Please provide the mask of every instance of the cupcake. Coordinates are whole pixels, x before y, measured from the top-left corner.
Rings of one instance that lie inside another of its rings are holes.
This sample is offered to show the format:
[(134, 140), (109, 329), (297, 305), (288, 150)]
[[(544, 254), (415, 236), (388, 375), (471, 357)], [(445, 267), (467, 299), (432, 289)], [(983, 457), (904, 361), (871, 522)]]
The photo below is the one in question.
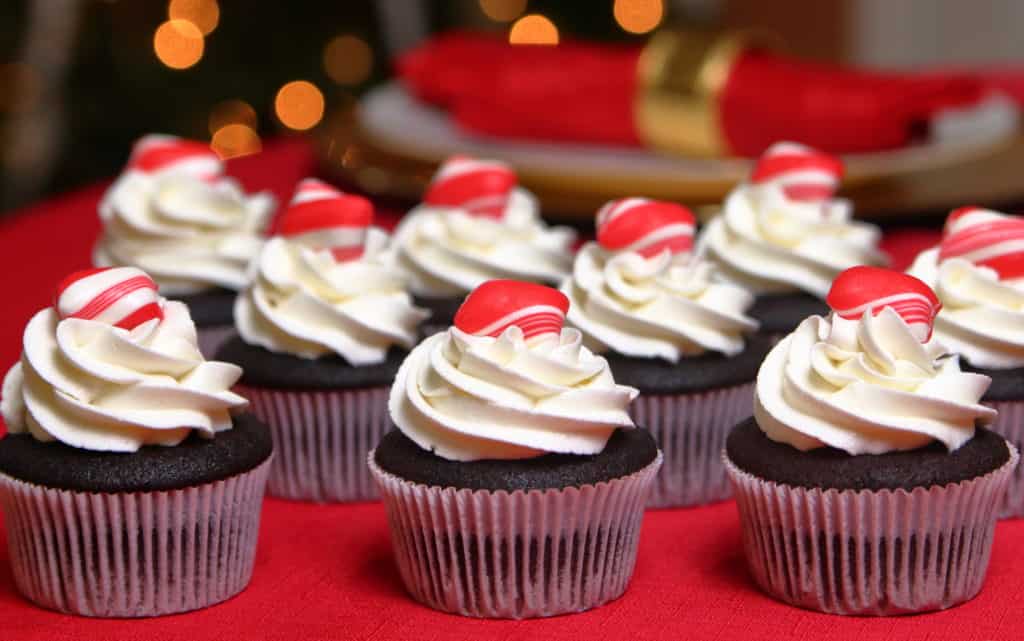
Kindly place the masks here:
[(987, 376), (961, 371), (958, 359), (931, 333), (940, 302), (932, 290), (917, 278), (889, 270), (864, 266), (848, 269), (837, 277), (826, 299), (833, 311), (828, 318), (811, 316), (771, 350), (757, 376), (754, 417), (738, 425), (727, 439), (726, 458), (737, 499), (747, 560), (754, 579), (767, 594), (797, 606), (836, 614), (893, 615), (949, 608), (974, 597), (981, 589), (987, 570), (996, 516), (1019, 453), (1000, 436), (980, 426), (993, 420), (997, 412), (978, 403), (990, 383)]
[(387, 257), (387, 234), (372, 226), (374, 208), (366, 198), (343, 193), (313, 178), (301, 181), (292, 200), (254, 264), (253, 284), (236, 299), (235, 314), (238, 335), (225, 342), (217, 357), (242, 366), (244, 371), (238, 390), (252, 402), (252, 412), (270, 426), (277, 452), (270, 471), (268, 491), (276, 497), (321, 502), (362, 501), (376, 498), (376, 489), (365, 464), (368, 453), (391, 426), (386, 410), (388, 389), (408, 348), (416, 342), (417, 328), (428, 313), (412, 305), (404, 274), (392, 267)]
[(828, 313), (823, 301), (832, 281), (842, 270), (855, 265), (885, 265), (887, 258), (877, 249), (880, 233), (876, 227), (851, 220), (852, 202), (834, 196), (843, 175), (843, 166), (839, 158), (793, 143), (777, 143), (769, 148), (756, 163), (749, 181), (736, 187), (727, 197), (722, 212), (711, 221), (700, 240), (700, 251), (721, 265), (723, 276), (757, 295), (750, 312), (761, 324), (761, 330), (777, 338), (791, 331), (808, 315)]
[(585, 244), (576, 256), (572, 274), (560, 288), (570, 301), (567, 323), (581, 332), (585, 346), (606, 357), (617, 382), (639, 389), (640, 395), (630, 408), (633, 419), (651, 431), (664, 454), (664, 466), (651, 487), (649, 507), (691, 506), (721, 500), (730, 496), (730, 487), (720, 455), (730, 428), (751, 414), (753, 384), (759, 364), (770, 347), (769, 339), (754, 335), (759, 325), (745, 314), (754, 297), (740, 287), (719, 281), (714, 264), (692, 253), (695, 219), (691, 212), (680, 205), (640, 198), (628, 198), (607, 203), (597, 214), (597, 241)]
[(126, 168), (102, 198), (98, 209), (104, 229), (94, 249), (93, 261), (96, 266), (136, 266), (148, 272), (159, 286), (161, 294), (186, 303), (198, 328), (201, 351), (209, 357), (232, 330), (232, 311), (236, 293), (246, 285), (247, 267), (262, 245), (263, 235), (275, 207), (275, 199), (267, 191), (247, 196), (236, 181), (224, 175), (224, 164), (205, 144), (162, 135), (146, 135), (135, 143)]
[(569, 301), (555, 289), (531, 283), (497, 280), (484, 283), (471, 293), (456, 314), (454, 326), (421, 342), (403, 362), (390, 393), (389, 410), (398, 430), (388, 433), (368, 459), (370, 468), (379, 485), (389, 519), (397, 564), (409, 594), (429, 607), (466, 616), (493, 618), (543, 617), (582, 611), (615, 599), (624, 592), (633, 572), (646, 494), (662, 458), (650, 433), (634, 427), (626, 408), (638, 391), (616, 383), (606, 361), (583, 347), (579, 331), (562, 327)]
[(455, 156), (444, 163), (428, 187), (421, 204), (408, 213), (396, 229), (394, 241), (399, 265), (410, 274), (410, 287), (418, 304), (430, 309), (432, 316), (424, 331), (427, 335), (447, 329), (466, 294), (486, 280), (503, 278), (557, 285), (570, 269), (575, 232), (565, 227), (546, 227), (540, 218), (536, 197), (517, 185), (516, 173), (502, 163)]
[[(976, 207), (964, 207), (951, 213), (946, 224), (944, 236), (939, 246), (922, 252), (908, 271), (934, 288), (943, 306), (935, 321), (935, 335), (954, 352), (959, 353), (968, 369), (991, 377), (992, 383), (983, 399), (998, 410), (999, 416), (991, 427), (1019, 449), (1024, 441), (1024, 241), (1024, 219)], [(1001, 514), (1003, 518), (1024, 516), (1024, 474), (1019, 467), (1010, 482)]]
[(72, 274), (59, 286), (54, 305), (37, 313), (25, 327), (23, 356), (5, 376), (0, 407), (8, 432), (0, 441), (0, 497), (16, 589), (39, 606), (72, 614), (100, 617), (143, 617), (170, 614), (206, 607), (234, 596), (247, 586), (253, 569), (262, 499), (272, 448), (268, 429), (250, 414), (240, 413), (247, 401), (230, 390), (242, 372), (234, 365), (204, 360), (198, 349), (195, 328), (183, 303), (160, 298), (155, 282), (137, 267), (89, 269)]

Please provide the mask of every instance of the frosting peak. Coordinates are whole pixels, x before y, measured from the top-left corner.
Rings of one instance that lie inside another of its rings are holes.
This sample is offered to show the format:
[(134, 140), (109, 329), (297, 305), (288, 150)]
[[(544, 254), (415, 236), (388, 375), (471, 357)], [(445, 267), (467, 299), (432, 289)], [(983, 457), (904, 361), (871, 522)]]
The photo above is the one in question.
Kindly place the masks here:
[(58, 440), (69, 446), (100, 451), (134, 452), (144, 445), (177, 445), (194, 429), (209, 437), (232, 426), (230, 412), (247, 406), (245, 399), (229, 391), (241, 374), (240, 368), (230, 364), (204, 360), (197, 347), (195, 329), (185, 304), (157, 297), (151, 278), (133, 267), (83, 271), (67, 279), (59, 289), (55, 307), (39, 311), (26, 326), (22, 356), (5, 377), (0, 408), (10, 433), (28, 432), (41, 441)]

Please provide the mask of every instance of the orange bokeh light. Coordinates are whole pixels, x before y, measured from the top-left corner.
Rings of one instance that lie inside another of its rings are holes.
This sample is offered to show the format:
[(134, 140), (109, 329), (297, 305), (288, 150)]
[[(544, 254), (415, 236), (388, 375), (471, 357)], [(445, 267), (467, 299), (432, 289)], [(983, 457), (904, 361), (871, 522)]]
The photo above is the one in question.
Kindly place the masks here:
[(325, 72), (334, 82), (344, 85), (359, 85), (369, 77), (373, 63), (373, 54), (368, 44), (361, 38), (351, 35), (342, 35), (332, 39), (325, 48), (323, 55), (323, 64)]
[(212, 108), (209, 118), (208, 124), (211, 135), (225, 126), (232, 124), (243, 124), (254, 130), (258, 130), (258, 118), (255, 109), (247, 102), (237, 99), (230, 99), (219, 102)]
[(479, 0), (480, 7), (484, 14), (489, 18), (497, 22), (508, 22), (520, 16), (526, 8), (527, 4), (527, 0)]
[(559, 32), (553, 22), (544, 16), (537, 14), (530, 14), (521, 18), (514, 23), (509, 33), (509, 43), (514, 44), (553, 45), (559, 43)]
[(310, 82), (301, 80), (287, 83), (277, 93), (274, 105), (275, 113), (279, 119), (286, 127), (297, 130), (307, 130), (319, 123), (324, 113), (324, 97), (320, 90)]
[(203, 36), (198, 27), (190, 21), (184, 20), (170, 20), (161, 24), (155, 32), (153, 41), (154, 51), (159, 60), (168, 67), (175, 69), (186, 69), (196, 64), (202, 57), (204, 50), (204, 43)]
[(664, 6), (662, 0), (614, 0), (613, 12), (616, 22), (627, 32), (639, 34), (646, 33), (656, 28), (660, 23), (664, 15)]
[(208, 35), (219, 25), (220, 10), (217, 0), (171, 0), (168, 6), (168, 15), (170, 19), (186, 20), (192, 23), (200, 30), (203, 35)]
[(231, 123), (220, 128), (212, 135), (211, 149), (223, 159), (232, 158), (258, 153), (262, 149), (261, 140), (257, 132), (247, 125), (239, 123)]

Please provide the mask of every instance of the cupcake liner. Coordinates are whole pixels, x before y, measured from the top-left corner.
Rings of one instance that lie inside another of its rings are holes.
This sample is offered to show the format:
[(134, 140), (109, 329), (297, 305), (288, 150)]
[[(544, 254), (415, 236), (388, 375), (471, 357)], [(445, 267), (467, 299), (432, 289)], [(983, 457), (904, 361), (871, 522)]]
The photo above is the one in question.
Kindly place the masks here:
[(270, 465), (269, 460), (249, 471), (223, 480), (178, 490), (130, 493), (97, 493), (51, 489), (0, 474), (0, 505), (4, 512), (13, 575), (18, 590), (28, 599), (42, 607), (66, 613), (94, 617), (146, 617), (173, 614), (210, 606), (236, 595), (246, 587), (252, 575), (265, 481)]
[(207, 359), (213, 359), (222, 344), (235, 333), (235, 329), (233, 325), (218, 325), (203, 327), (197, 327), (197, 341), (200, 352)]
[(268, 493), (276, 497), (313, 502), (348, 502), (378, 500), (379, 494), (366, 465), (367, 455), (393, 426), (386, 407), (390, 388), (383, 386), (343, 390), (295, 390), (237, 386), (237, 391), (250, 400), (251, 411), (269, 426), (274, 441), (275, 455), (268, 480)]
[(721, 456), (728, 434), (734, 426), (752, 414), (754, 382), (746, 384), (691, 394), (661, 395), (641, 394), (631, 405), (631, 414), (636, 424), (649, 430), (656, 440), (664, 456), (664, 465), (653, 482), (647, 507), (654, 508), (693, 506), (724, 500), (731, 496), (732, 491)]
[(1008, 482), (1020, 455), (1011, 445), (1010, 461), (988, 474), (959, 483), (909, 490), (862, 490), (808, 489), (767, 481), (739, 469), (723, 454), (734, 488), (742, 527), (744, 548), (751, 574), (763, 591), (780, 600), (797, 606), (834, 614), (886, 616), (946, 609), (971, 599), (980, 591), (987, 571), (997, 513)]
[[(1015, 447), (1020, 450), (1024, 441), (1024, 400), (1020, 401), (994, 401), (985, 403), (998, 410), (998, 416), (993, 424), (988, 427), (1005, 438)], [(1006, 493), (999, 511), (999, 519), (1024, 517), (1024, 466), (1018, 466), (1013, 472), (1009, 480)]]
[(445, 488), (406, 481), (379, 468), (370, 453), (368, 465), (378, 483), (387, 511), (396, 559), (405, 587), (414, 599), (434, 609), (473, 617), (496, 618), (521, 618), (544, 617), (583, 611), (616, 599), (624, 593), (634, 570), (645, 500), (651, 481), (661, 464), (661, 457), (632, 475), (597, 484), (559, 489), (508, 492)]

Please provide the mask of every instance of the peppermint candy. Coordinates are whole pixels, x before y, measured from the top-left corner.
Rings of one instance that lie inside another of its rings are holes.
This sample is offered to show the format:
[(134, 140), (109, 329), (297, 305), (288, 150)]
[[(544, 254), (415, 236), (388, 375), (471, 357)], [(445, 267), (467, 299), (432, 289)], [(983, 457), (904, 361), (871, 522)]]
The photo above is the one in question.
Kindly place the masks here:
[(223, 163), (207, 144), (162, 134), (149, 134), (139, 139), (133, 146), (128, 162), (128, 169), (150, 174), (179, 172), (194, 175), (200, 178), (211, 180), (223, 174)]
[(156, 282), (143, 271), (134, 267), (106, 267), (80, 270), (66, 277), (58, 286), (54, 305), (61, 319), (76, 318), (96, 321), (129, 330), (154, 319), (163, 320), (163, 298), (158, 294)]
[(597, 242), (607, 250), (625, 252), (634, 251), (649, 259), (666, 250), (673, 254), (686, 253), (692, 250), (695, 227), (695, 218), (691, 211), (680, 205), (671, 202), (650, 200), (645, 198), (625, 198), (608, 202), (596, 214)]
[(459, 208), (471, 214), (494, 218), (503, 217), (513, 190), (517, 184), (516, 174), (506, 165), (497, 161), (479, 160), (466, 156), (454, 156), (446, 161), (435, 175), (427, 189), (423, 199), (426, 204), (435, 206)]
[(915, 336), (922, 342), (927, 342), (931, 336), (935, 317), (941, 308), (941, 303), (932, 289), (918, 278), (905, 273), (883, 268), (868, 266), (856, 266), (841, 272), (835, 279), (826, 298), (827, 303), (836, 315), (847, 320), (859, 320), (867, 312), (875, 316), (888, 306), (906, 322)]
[(831, 198), (837, 191), (845, 169), (840, 159), (797, 143), (787, 142), (779, 142), (768, 148), (757, 161), (750, 180), (755, 184), (779, 184), (790, 199), (803, 201), (817, 201)]
[(964, 207), (953, 211), (946, 220), (944, 235), (939, 247), (939, 262), (953, 258), (962, 258), (975, 264), (993, 269), (1001, 279), (1015, 279), (1024, 277), (1024, 219), (977, 207)]
[(479, 336), (498, 337), (509, 327), (514, 325), (520, 327), (526, 339), (549, 334), (560, 334), (569, 306), (569, 299), (557, 289), (533, 283), (510, 280), (491, 280), (481, 284), (469, 294), (455, 315), (454, 326), (464, 332)]
[(328, 249), (336, 261), (341, 262), (358, 259), (363, 255), (365, 238), (374, 218), (374, 209), (370, 201), (360, 196), (345, 193), (317, 179), (307, 178), (300, 182), (291, 201), (277, 222), (277, 233), (317, 249)]

